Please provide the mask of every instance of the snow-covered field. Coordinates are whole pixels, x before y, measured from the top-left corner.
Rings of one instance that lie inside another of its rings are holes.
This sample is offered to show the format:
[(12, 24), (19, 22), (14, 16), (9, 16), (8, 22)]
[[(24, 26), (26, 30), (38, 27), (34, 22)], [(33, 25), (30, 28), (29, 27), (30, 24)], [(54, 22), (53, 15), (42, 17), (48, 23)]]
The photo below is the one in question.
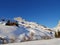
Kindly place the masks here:
[[(55, 39), (50, 39), (50, 40), (38, 40), (38, 41), (28, 41), (28, 42), (22, 42), (22, 43), (11, 43), (11, 44), (4, 44), (4, 45), (60, 45), (60, 39), (59, 38), (56, 39), (56, 38)], [(3, 44), (2, 45), (3, 45)]]

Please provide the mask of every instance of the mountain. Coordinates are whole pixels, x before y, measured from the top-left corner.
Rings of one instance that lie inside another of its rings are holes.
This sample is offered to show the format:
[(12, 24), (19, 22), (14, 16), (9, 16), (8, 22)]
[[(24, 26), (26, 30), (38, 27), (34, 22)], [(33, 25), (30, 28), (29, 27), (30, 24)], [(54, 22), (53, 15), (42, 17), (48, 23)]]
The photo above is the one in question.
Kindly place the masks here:
[(56, 38), (60, 38), (60, 21), (59, 21), (56, 27), (53, 28), (55, 32), (55, 36)]
[[(34, 22), (25, 21), (27, 20), (20, 18), (22, 17), (18, 17), (13, 19), (15, 20), (13, 21), (9, 20), (7, 21), (4, 20), (0, 21), (0, 36), (2, 39), (6, 39), (5, 40), (4, 44), (5, 43), (9, 42), (7, 43), (18, 42), (29, 41), (34, 40), (45, 39), (49, 39), (54, 38), (54, 31), (51, 29), (45, 26), (38, 24)], [(7, 39), (8, 39), (8, 40), (7, 41)], [(1, 41), (0, 40), (0, 42), (1, 42)], [(4, 41), (4, 40), (3, 40), (3, 41)]]
[(60, 20), (55, 28), (54, 26), (54, 29), (57, 33), (58, 29), (60, 32)]

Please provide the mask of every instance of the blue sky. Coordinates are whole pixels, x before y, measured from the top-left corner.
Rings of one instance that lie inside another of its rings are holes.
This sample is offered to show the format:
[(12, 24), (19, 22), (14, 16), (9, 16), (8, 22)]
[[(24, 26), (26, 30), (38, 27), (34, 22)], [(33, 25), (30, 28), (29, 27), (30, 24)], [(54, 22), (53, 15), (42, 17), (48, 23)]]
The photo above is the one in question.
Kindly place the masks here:
[(51, 28), (56, 26), (58, 22), (60, 19), (60, 0), (0, 0), (0, 18), (4, 18), (2, 17), (7, 18), (19, 17), (19, 16), (29, 21), (37, 22), (38, 23), (46, 26)]

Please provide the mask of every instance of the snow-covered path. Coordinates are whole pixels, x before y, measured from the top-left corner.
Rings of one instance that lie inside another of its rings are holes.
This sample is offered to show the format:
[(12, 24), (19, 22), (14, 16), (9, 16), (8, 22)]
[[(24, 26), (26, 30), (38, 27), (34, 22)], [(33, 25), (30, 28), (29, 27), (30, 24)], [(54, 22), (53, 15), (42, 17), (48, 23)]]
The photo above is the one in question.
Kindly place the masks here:
[(25, 42), (19, 43), (18, 43), (6, 44), (4, 45), (60, 45), (60, 39), (58, 39), (60, 38), (56, 39), (44, 40), (32, 41)]

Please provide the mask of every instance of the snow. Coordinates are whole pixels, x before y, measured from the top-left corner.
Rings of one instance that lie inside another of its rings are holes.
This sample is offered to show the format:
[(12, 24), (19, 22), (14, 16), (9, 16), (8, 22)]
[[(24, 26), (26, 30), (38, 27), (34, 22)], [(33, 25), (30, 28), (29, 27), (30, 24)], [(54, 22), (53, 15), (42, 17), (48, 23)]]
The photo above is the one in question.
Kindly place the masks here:
[[(14, 18), (14, 20), (18, 21), (19, 27), (15, 26), (7, 26), (5, 25), (6, 21), (5, 22), (1, 22), (0, 25), (0, 37), (7, 38), (11, 39), (11, 38), (15, 39), (15, 42), (19, 42), (23, 40), (23, 38), (26, 38), (26, 40), (30, 38), (30, 40), (34, 40), (38, 39), (36, 40), (48, 38), (49, 39), (54, 38), (54, 32), (50, 29), (51, 30), (47, 30), (50, 28), (45, 27), (34, 22), (30, 22), (23, 19), (19, 17), (18, 18)], [(50, 33), (51, 31), (52, 33), (53, 34)], [(23, 22), (23, 23), (22, 24), (22, 22)], [(24, 41), (25, 41), (25, 40), (24, 39)]]
[[(4, 45), (60, 45), (60, 39), (59, 38), (56, 39), (56, 38), (55, 39), (50, 39), (50, 40), (37, 40), (37, 41), (28, 41), (28, 42), (21, 42), (21, 43), (11, 43), (11, 44), (4, 44)], [(2, 45), (3, 45), (3, 44)]]

